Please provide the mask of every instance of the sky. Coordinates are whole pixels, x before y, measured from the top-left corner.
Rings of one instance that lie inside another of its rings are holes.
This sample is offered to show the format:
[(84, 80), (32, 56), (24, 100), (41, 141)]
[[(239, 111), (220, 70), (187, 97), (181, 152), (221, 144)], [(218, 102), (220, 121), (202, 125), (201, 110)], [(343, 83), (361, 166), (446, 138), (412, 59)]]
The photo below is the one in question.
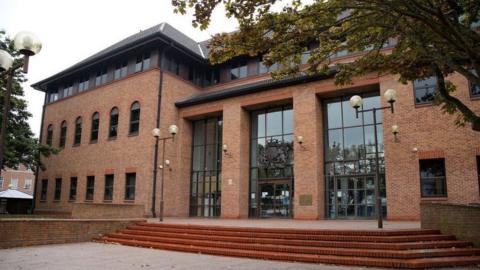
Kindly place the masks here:
[(41, 52), (30, 59), (29, 71), (26, 77), (28, 81), (24, 84), (25, 98), (28, 103), (28, 109), (33, 115), (29, 122), (33, 132), (38, 136), (40, 127), (44, 93), (33, 89), (30, 85), (63, 70), (76, 63), (124, 38), (162, 22), (166, 22), (197, 41), (205, 40), (215, 33), (235, 31), (237, 25), (234, 20), (226, 18), (223, 11), (220, 7), (214, 12), (209, 30), (201, 31), (191, 26), (192, 16), (188, 14), (184, 16), (174, 13), (170, 0), (75, 0), (0, 0), (0, 29), (4, 29), (11, 38), (19, 31), (30, 31), (34, 33), (41, 39), (43, 46)]

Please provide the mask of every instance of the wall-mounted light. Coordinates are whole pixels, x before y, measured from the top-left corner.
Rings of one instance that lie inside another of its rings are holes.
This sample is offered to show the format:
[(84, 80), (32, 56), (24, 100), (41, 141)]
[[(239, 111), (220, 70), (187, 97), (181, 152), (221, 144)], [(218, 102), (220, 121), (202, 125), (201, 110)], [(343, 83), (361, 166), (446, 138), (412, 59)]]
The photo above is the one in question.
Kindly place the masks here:
[(393, 133), (395, 140), (397, 137), (398, 132), (399, 134), (399, 126), (395, 124), (396, 125), (392, 125), (391, 129), (392, 135)]
[(227, 153), (228, 149), (228, 145), (227, 144), (223, 144), (222, 147), (223, 152), (226, 153)]
[(170, 160), (166, 159), (168, 160), (165, 160), (165, 164), (166, 166), (170, 166)]
[(302, 136), (297, 136), (297, 141), (301, 146), (304, 142), (304, 137)]

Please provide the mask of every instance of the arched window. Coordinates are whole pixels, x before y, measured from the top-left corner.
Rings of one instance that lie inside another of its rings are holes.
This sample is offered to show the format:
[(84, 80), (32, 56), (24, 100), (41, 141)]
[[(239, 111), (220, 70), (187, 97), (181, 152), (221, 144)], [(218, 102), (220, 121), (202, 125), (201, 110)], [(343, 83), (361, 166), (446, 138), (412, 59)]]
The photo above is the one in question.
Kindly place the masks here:
[(75, 122), (74, 142), (74, 145), (79, 145), (81, 143), (82, 125), (82, 118), (80, 117), (78, 117)]
[(64, 149), (66, 141), (67, 127), (67, 122), (65, 121), (64, 120), (61, 124), (60, 134), (59, 141), (59, 147)]
[(52, 145), (53, 135), (53, 128), (52, 124), (50, 124), (47, 129), (47, 134), (46, 141), (47, 145)]
[(92, 116), (91, 137), (90, 138), (91, 143), (92, 142), (96, 142), (98, 140), (99, 126), (99, 113), (97, 112), (95, 112)]
[(109, 138), (115, 138), (117, 135), (118, 126), (119, 116), (119, 111), (117, 107), (115, 107), (111, 110), (110, 115), (110, 123), (109, 134)]
[(135, 101), (131, 106), (130, 117), (130, 122), (129, 133), (131, 134), (135, 134), (139, 132), (140, 114), (140, 106), (139, 102)]

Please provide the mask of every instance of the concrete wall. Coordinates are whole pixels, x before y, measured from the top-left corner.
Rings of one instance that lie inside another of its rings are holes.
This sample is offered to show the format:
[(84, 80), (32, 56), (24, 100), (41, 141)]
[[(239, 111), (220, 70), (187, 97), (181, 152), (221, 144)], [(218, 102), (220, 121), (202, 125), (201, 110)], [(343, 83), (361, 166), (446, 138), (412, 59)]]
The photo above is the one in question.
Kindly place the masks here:
[(136, 222), (143, 221), (140, 219), (132, 219), (114, 220), (110, 219), (96, 220), (83, 220), (79, 219), (75, 220), (63, 219), (2, 219), (0, 222), (0, 248), (8, 248), (24, 246), (81, 242), (91, 241), (95, 237), (118, 230)]
[(442, 233), (455, 235), (458, 239), (472, 242), (476, 247), (480, 247), (480, 204), (473, 205), (438, 203), (421, 203), (421, 225), (422, 229), (436, 229), (441, 230)]

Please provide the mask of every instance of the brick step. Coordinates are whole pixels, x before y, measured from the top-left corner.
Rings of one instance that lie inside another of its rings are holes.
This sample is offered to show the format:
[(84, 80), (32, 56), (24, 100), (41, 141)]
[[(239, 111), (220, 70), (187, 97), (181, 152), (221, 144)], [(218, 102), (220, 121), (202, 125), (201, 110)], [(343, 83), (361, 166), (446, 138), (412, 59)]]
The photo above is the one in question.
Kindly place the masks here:
[(433, 258), (411, 259), (376, 258), (362, 257), (326, 255), (305, 254), (282, 252), (274, 252), (251, 250), (245, 250), (211, 247), (198, 246), (189, 244), (175, 244), (133, 240), (123, 239), (118, 238), (102, 237), (103, 241), (108, 242), (112, 242), (126, 245), (160, 249), (216, 255), (264, 259), (316, 263), (322, 263), (348, 265), (379, 267), (408, 268), (425, 268), (436, 267), (459, 266), (478, 264), (480, 263), (480, 256), (469, 256), (449, 257)]
[(421, 249), (444, 248), (459, 248), (471, 246), (470, 242), (454, 240), (425, 241), (421, 242), (415, 241), (411, 242), (397, 243), (364, 242), (348, 241), (330, 241), (308, 240), (289, 239), (267, 238), (255, 238), (232, 236), (207, 235), (200, 233), (193, 234), (191, 233), (180, 233), (156, 231), (124, 229), (119, 231), (120, 233), (156, 237), (162, 237), (184, 239), (233, 242), (236, 243), (255, 243), (260, 244), (283, 245), (298, 246), (321, 247), (351, 248), (372, 249), (395, 250)]
[(323, 229), (302, 229), (280, 228), (268, 228), (246, 227), (220, 226), (181, 224), (152, 223), (146, 222), (140, 222), (135, 225), (142, 226), (160, 228), (189, 229), (193, 229), (211, 231), (216, 231), (214, 232), (223, 231), (246, 232), (277, 233), (284, 234), (292, 234), (299, 235), (297, 234), (316, 235), (337, 235), (376, 236), (396, 236), (419, 235), (427, 235), (440, 234), (440, 230), (426, 229), (409, 229), (393, 230), (385, 229), (380, 231), (378, 230), (345, 230)]
[(354, 235), (345, 235), (341, 234), (341, 231), (335, 234), (320, 235), (298, 234), (291, 233), (289, 234), (250, 231), (246, 232), (242, 231), (208, 230), (196, 229), (191, 229), (183, 227), (175, 228), (176, 227), (153, 226), (132, 225), (127, 227), (128, 229), (135, 230), (166, 232), (176, 233), (180, 234), (184, 233), (223, 236), (231, 236), (255, 238), (265, 238), (286, 239), (309, 240), (336, 241), (374, 242), (393, 243), (407, 242), (451, 240), (455, 240), (455, 236), (449, 235), (435, 234), (415, 235), (387, 236)]
[(248, 250), (257, 251), (280, 252), (324, 255), (353, 256), (364, 257), (387, 258), (407, 259), (450, 256), (467, 256), (480, 255), (480, 249), (474, 248), (453, 248), (433, 249), (411, 250), (400, 250), (364, 249), (342, 248), (320, 247), (278, 245), (251, 243), (240, 243), (220, 241), (201, 240), (189, 239), (181, 239), (174, 237), (156, 237), (133, 234), (113, 233), (106, 236), (111, 239), (123, 239), (174, 244), (191, 245), (209, 247)]

